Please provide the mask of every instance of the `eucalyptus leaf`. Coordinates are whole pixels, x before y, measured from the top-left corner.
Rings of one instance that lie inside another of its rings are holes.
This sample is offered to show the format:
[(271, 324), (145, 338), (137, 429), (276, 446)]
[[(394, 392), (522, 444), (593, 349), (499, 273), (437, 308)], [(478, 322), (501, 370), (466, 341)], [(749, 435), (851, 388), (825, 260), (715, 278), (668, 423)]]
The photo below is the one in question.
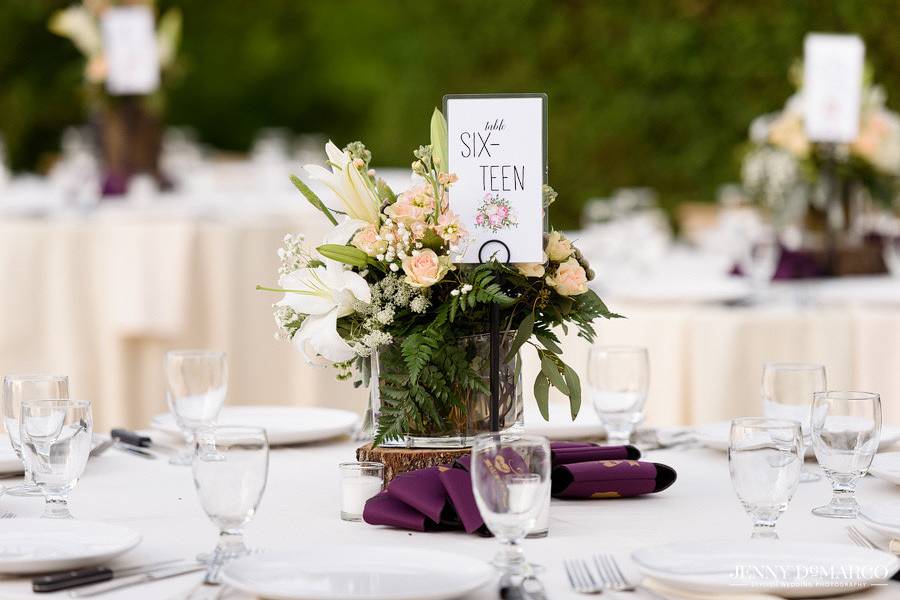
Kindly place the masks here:
[(569, 366), (564, 364), (564, 377), (569, 390), (569, 395), (571, 415), (573, 420), (577, 417), (581, 406), (581, 385), (579, 375)]
[(537, 333), (536, 336), (537, 338), (546, 349), (557, 354), (562, 354), (563, 352), (559, 345), (549, 336), (547, 334)]
[(343, 263), (362, 268), (366, 267), (368, 260), (368, 255), (364, 252), (356, 248), (349, 246), (334, 244), (328, 244), (317, 247), (317, 250), (322, 256)]
[(542, 373), (538, 373), (535, 379), (534, 386), (534, 395), (540, 412), (543, 418), (547, 421), (549, 421), (549, 391), (550, 381)]
[(298, 177), (291, 174), (290, 179), (293, 184), (305, 197), (311, 204), (325, 215), (333, 225), (337, 225), (338, 223), (336, 219), (318, 196)]
[(535, 315), (532, 311), (522, 320), (515, 336), (512, 342), (511, 348), (508, 354), (505, 358), (505, 362), (509, 362), (527, 341), (532, 335), (535, 322)]
[(550, 383), (564, 394), (568, 396), (569, 390), (564, 379), (560, 373), (556, 364), (547, 352), (541, 352), (541, 371), (550, 381)]

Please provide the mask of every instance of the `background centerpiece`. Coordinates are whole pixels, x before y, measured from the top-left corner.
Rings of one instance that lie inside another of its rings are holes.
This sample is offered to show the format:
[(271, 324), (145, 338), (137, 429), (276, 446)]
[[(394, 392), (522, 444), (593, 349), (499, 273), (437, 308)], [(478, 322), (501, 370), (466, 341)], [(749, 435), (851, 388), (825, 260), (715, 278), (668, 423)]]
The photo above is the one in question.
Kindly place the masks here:
[[(375, 444), (414, 447), (465, 447), (474, 435), (490, 430), (490, 346), (488, 341), (492, 306), (496, 307), (501, 325), (499, 423), (501, 431), (522, 426), (521, 350), (527, 343), (539, 356), (541, 369), (532, 385), (541, 413), (548, 418), (548, 388), (555, 387), (569, 398), (573, 418), (581, 406), (581, 385), (577, 373), (565, 363), (554, 328), (574, 326), (585, 340), (594, 340), (594, 319), (615, 317), (587, 284), (594, 274), (578, 250), (560, 232), (551, 232), (543, 238), (543, 261), (507, 265), (491, 258), (481, 264), (459, 262), (470, 248), (472, 235), (450, 208), (448, 194), (459, 178), (448, 170), (447, 123), (437, 109), (431, 119), (431, 144), (414, 150), (413, 186), (397, 194), (370, 168), (371, 154), (360, 141), (340, 149), (329, 141), (326, 148), (329, 168), (307, 164), (307, 175), (330, 189), (336, 202), (329, 206), (295, 175), (291, 181), (334, 225), (324, 244), (312, 250), (300, 236), (287, 236), (282, 249), (279, 288), (259, 288), (285, 293), (274, 310), (280, 339), (291, 340), (310, 362), (335, 365), (339, 378), (355, 380), (356, 385), (371, 385), (371, 399), (367, 419), (371, 419)], [(542, 186), (543, 212), (557, 196), (548, 186)]]

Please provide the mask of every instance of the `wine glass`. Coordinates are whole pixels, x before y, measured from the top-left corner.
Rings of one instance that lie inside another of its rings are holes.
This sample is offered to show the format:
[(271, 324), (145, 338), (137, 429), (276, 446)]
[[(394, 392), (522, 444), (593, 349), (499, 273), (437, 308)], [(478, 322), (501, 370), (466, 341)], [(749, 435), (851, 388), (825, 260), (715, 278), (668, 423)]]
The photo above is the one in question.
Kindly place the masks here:
[(45, 502), (44, 518), (72, 518), (67, 502), (68, 496), (83, 472), (91, 449), (93, 428), (90, 402), (69, 400), (33, 400), (22, 403), (20, 414), (20, 439), (24, 460), (30, 469), (35, 483), (44, 494)]
[(595, 345), (590, 349), (587, 367), (588, 383), (594, 408), (607, 432), (607, 440), (610, 445), (628, 444), (634, 428), (643, 418), (643, 411), (647, 396), (649, 383), (649, 360), (646, 348), (627, 346), (607, 346)]
[(777, 539), (775, 525), (780, 515), (787, 507), (799, 484), (804, 451), (800, 422), (790, 420), (765, 418), (737, 418), (731, 422), (728, 456), (730, 473), (735, 492), (753, 522), (752, 538)]
[(757, 233), (746, 241), (739, 258), (739, 264), (742, 272), (750, 284), (753, 296), (757, 301), (761, 299), (764, 291), (768, 288), (776, 272), (781, 254), (781, 248), (776, 236), (773, 232)]
[(880, 397), (877, 393), (845, 391), (826, 391), (815, 393), (811, 414), (812, 441), (817, 460), (832, 483), (833, 495), (829, 504), (812, 509), (813, 514), (826, 517), (843, 518), (855, 518), (860, 510), (855, 497), (856, 482), (866, 474), (878, 449), (882, 420)]
[(269, 445), (265, 430), (261, 428), (238, 426), (221, 426), (195, 431), (194, 452), (192, 462), (193, 478), (202, 507), (210, 519), (219, 529), (219, 541), (210, 559), (210, 571), (214, 579), (219, 566), (225, 561), (249, 553), (243, 541), (243, 528), (254, 516), (266, 486), (269, 460)]
[(20, 440), (20, 413), (22, 402), (47, 399), (57, 400), (69, 398), (68, 381), (67, 375), (26, 374), (24, 375), (8, 375), (3, 377), (2, 386), (2, 408), (4, 423), (11, 445), (19, 459), (23, 461), (25, 483), (7, 488), (2, 492), (15, 496), (42, 496), (43, 492), (34, 483), (31, 472), (23, 458)]
[(516, 576), (526, 576), (530, 571), (519, 543), (535, 525), (547, 495), (550, 483), (550, 449), (548, 440), (543, 436), (491, 433), (477, 435), (472, 448), (471, 461), (471, 475), (476, 503), (487, 527), (501, 541), (502, 547), (492, 563), (507, 575)]
[(176, 423), (185, 437), (186, 444), (181, 453), (169, 460), (170, 464), (179, 465), (192, 465), (194, 433), (197, 429), (214, 426), (225, 400), (228, 381), (228, 371), (225, 352), (194, 350), (167, 351), (164, 364), (167, 383), (167, 401)]
[[(762, 384), (763, 415), (770, 418), (794, 420), (800, 422), (805, 446), (810, 446), (810, 410), (814, 393), (827, 390), (826, 371), (823, 365), (807, 363), (783, 363), (771, 362), (764, 365)], [(800, 482), (818, 481), (821, 476), (804, 466), (801, 472)]]

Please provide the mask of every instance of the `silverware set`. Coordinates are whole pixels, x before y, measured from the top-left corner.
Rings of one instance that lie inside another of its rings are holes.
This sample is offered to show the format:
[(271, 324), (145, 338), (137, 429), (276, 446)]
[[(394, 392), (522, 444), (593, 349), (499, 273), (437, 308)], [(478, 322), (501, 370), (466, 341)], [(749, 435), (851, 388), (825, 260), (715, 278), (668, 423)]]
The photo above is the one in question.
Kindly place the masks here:
[(632, 581), (626, 576), (613, 555), (609, 554), (599, 554), (587, 559), (571, 559), (564, 561), (564, 567), (571, 587), (575, 592), (585, 594), (599, 594), (605, 592), (629, 592), (640, 591), (654, 598), (663, 598), (651, 590)]

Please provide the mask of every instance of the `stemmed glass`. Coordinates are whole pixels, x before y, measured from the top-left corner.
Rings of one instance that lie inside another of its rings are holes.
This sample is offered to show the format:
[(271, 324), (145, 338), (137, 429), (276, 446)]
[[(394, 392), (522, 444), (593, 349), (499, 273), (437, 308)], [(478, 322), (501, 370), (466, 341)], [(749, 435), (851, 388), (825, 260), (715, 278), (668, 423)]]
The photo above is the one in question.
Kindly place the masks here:
[(528, 575), (530, 570), (519, 543), (534, 526), (549, 492), (550, 478), (550, 449), (548, 439), (541, 436), (490, 433), (477, 436), (474, 441), (471, 457), (471, 475), (476, 503), (487, 527), (501, 541), (502, 547), (492, 563), (507, 575), (516, 577)]
[[(810, 446), (810, 410), (814, 393), (827, 390), (826, 371), (824, 365), (804, 363), (765, 363), (762, 382), (763, 415), (770, 418), (794, 420), (800, 422), (805, 446)], [(818, 481), (821, 476), (804, 466), (801, 472), (800, 482)]]
[(856, 482), (866, 474), (878, 449), (882, 420), (880, 397), (877, 393), (845, 391), (815, 392), (811, 415), (812, 440), (817, 460), (832, 483), (833, 493), (831, 501), (826, 505), (811, 509), (814, 515), (838, 518), (855, 518), (860, 508), (855, 498)]
[(34, 481), (45, 496), (44, 518), (72, 518), (67, 502), (68, 495), (77, 483), (86, 465), (91, 448), (93, 428), (90, 402), (67, 400), (37, 400), (22, 402), (20, 414), (20, 439), (25, 462), (31, 470)]
[(164, 364), (167, 383), (167, 401), (176, 422), (185, 437), (186, 444), (181, 453), (169, 460), (170, 464), (179, 465), (192, 465), (194, 432), (200, 428), (214, 426), (225, 400), (228, 381), (228, 371), (225, 352), (194, 350), (167, 351)]
[(607, 442), (611, 445), (628, 444), (635, 426), (643, 419), (643, 411), (647, 396), (649, 383), (649, 360), (646, 348), (626, 346), (605, 346), (595, 345), (590, 349), (587, 367), (588, 383), (594, 408), (607, 433)]
[(762, 538), (777, 539), (775, 525), (780, 515), (787, 507), (798, 486), (804, 452), (800, 422), (790, 420), (763, 418), (739, 418), (732, 421), (728, 454), (729, 468), (734, 489), (745, 510), (753, 521), (752, 538)]
[(34, 483), (31, 471), (23, 458), (20, 440), (20, 410), (23, 402), (35, 400), (60, 400), (69, 398), (68, 377), (61, 375), (33, 374), (9, 375), (3, 377), (2, 386), (2, 408), (4, 423), (12, 447), (24, 466), (24, 483), (6, 488), (3, 493), (18, 496), (42, 496), (43, 492)]
[(253, 517), (261, 500), (266, 485), (269, 460), (269, 445), (265, 430), (261, 428), (237, 426), (220, 426), (212, 428), (199, 430), (195, 433), (194, 452), (192, 464), (193, 478), (201, 504), (208, 517), (219, 527), (219, 542), (209, 561), (213, 581), (217, 575), (218, 567), (225, 561), (246, 554), (248, 550), (243, 542), (243, 528)]

